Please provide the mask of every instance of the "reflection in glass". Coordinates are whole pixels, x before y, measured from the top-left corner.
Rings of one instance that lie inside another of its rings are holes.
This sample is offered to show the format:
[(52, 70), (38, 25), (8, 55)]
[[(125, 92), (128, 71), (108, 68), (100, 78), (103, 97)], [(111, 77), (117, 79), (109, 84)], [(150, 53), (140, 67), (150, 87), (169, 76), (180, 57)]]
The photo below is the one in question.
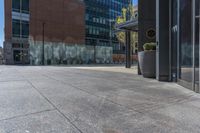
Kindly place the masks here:
[(194, 1), (196, 2), (195, 5), (196, 6), (195, 9), (195, 17), (196, 15), (195, 24), (195, 82), (198, 86), (199, 84), (199, 27), (200, 29), (199, 24), (199, 18), (200, 20), (199, 15), (200, 15), (199, 12), (199, 0)]
[(180, 79), (181, 79), (188, 82), (192, 83), (192, 76), (193, 68), (192, 70), (193, 65), (192, 54), (193, 56), (192, 51), (193, 47), (192, 46), (192, 10), (192, 0), (181, 0), (180, 3), (180, 48), (179, 46), (180, 54)]
[(178, 24), (177, 13), (178, 9), (177, 11), (178, 5), (177, 0), (173, 0), (172, 3), (172, 18), (171, 25), (172, 23), (171, 36), (172, 34), (171, 39), (171, 61), (172, 59), (171, 63), (172, 69), (171, 67), (172, 75), (172, 80), (175, 81), (176, 81), (177, 77), (176, 73), (177, 75), (177, 40)]

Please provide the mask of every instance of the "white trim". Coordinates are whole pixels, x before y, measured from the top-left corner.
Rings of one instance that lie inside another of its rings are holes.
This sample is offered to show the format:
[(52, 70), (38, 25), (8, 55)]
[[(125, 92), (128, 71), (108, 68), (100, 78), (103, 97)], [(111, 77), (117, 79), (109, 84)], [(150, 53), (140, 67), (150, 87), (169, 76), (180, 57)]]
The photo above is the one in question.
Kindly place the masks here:
[(12, 19), (14, 19), (26, 21), (30, 21), (30, 15), (28, 14), (16, 12), (12, 11)]

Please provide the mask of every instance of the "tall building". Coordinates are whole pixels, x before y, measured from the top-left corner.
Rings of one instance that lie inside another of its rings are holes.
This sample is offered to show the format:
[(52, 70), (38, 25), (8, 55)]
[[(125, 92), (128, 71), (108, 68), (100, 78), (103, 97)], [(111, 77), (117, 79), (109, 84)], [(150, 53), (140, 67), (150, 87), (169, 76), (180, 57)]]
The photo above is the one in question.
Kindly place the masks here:
[(114, 30), (113, 26), (117, 17), (122, 15), (121, 12), (122, 12), (122, 8), (127, 8), (129, 4), (130, 4), (132, 0), (83, 0), (85, 1), (86, 9), (86, 13), (85, 17), (86, 21), (86, 45), (108, 46), (113, 48), (114, 51), (124, 50), (126, 49), (122, 48), (114, 34)]
[[(130, 25), (125, 23), (121, 28), (132, 29), (139, 29), (138, 32), (139, 39), (138, 44), (139, 52), (143, 51), (143, 44), (150, 42), (156, 42), (156, 75), (156, 79), (160, 81), (167, 81), (176, 82), (181, 85), (196, 92), (200, 92), (200, 70), (199, 72), (200, 66), (199, 67), (200, 57), (200, 40), (199, 36), (200, 32), (200, 1), (198, 0), (139, 0), (138, 7), (138, 12), (139, 14), (137, 23), (133, 21)], [(149, 59), (149, 63), (153, 62)], [(130, 42), (127, 41), (127, 44), (130, 44)], [(127, 30), (128, 33), (131, 30)]]
[[(35, 49), (34, 54), (38, 54), (38, 56), (43, 56), (43, 58), (48, 55), (44, 55), (44, 51), (39, 53), (38, 50), (43, 48), (41, 46), (45, 44), (50, 44), (57, 45), (62, 44), (66, 45), (81, 44), (79, 45), (85, 44), (85, 23), (84, 19), (85, 13), (85, 8), (83, 0), (4, 0), (5, 6), (5, 33), (4, 50), (5, 64), (30, 64), (30, 58), (31, 54), (30, 49)], [(41, 65), (41, 59), (33, 59), (36, 61)], [(41, 47), (38, 46), (38, 49), (34, 48), (38, 45)]]

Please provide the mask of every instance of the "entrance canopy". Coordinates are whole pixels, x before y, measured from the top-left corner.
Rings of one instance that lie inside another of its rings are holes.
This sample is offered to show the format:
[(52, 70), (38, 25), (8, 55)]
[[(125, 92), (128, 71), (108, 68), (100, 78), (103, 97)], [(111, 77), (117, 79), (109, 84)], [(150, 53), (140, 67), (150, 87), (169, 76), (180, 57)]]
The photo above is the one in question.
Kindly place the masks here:
[(137, 32), (138, 30), (138, 19), (132, 19), (134, 20), (130, 20), (123, 23), (117, 24), (115, 26), (116, 32), (119, 31), (123, 30), (128, 31), (133, 31)]
[(117, 24), (115, 26), (115, 30), (116, 28), (115, 32), (125, 31), (126, 35), (125, 33), (126, 50), (126, 68), (131, 68), (131, 32), (138, 32), (138, 19), (132, 19), (134, 20), (130, 20), (123, 23)]

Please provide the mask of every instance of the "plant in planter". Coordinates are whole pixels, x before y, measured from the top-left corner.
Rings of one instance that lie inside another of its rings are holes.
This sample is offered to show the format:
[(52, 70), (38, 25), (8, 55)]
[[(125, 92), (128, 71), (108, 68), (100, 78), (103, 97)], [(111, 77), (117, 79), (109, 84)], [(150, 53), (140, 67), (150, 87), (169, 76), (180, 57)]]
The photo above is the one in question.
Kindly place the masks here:
[(145, 43), (143, 47), (144, 49), (144, 51), (139, 52), (138, 55), (139, 61), (139, 65), (142, 75), (147, 78), (155, 78), (156, 76), (156, 43)]

